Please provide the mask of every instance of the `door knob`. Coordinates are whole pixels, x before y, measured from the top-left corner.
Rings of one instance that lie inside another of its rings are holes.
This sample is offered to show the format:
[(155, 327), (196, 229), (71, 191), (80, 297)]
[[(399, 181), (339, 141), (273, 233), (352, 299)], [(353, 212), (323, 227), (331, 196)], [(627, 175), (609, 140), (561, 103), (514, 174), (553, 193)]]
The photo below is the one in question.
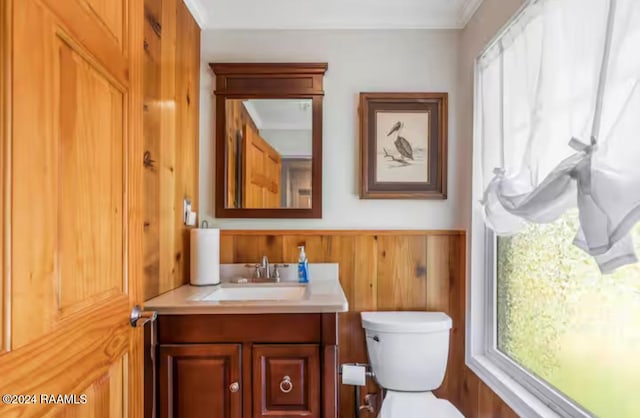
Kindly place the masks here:
[(148, 322), (153, 321), (157, 318), (157, 312), (153, 311), (143, 311), (139, 305), (135, 305), (132, 310), (130, 316), (130, 325), (134, 328), (142, 326)]
[(230, 392), (235, 393), (239, 391), (239, 383), (237, 382), (233, 382), (229, 387)]

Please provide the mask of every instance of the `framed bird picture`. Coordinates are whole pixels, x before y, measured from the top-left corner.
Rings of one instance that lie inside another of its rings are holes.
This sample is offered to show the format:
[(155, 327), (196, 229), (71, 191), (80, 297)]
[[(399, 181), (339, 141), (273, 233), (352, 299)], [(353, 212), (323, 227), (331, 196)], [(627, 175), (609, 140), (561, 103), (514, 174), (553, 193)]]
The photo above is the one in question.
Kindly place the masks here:
[(360, 197), (364, 199), (446, 199), (447, 165), (448, 93), (360, 93), (359, 115), (360, 119), (361, 176)]

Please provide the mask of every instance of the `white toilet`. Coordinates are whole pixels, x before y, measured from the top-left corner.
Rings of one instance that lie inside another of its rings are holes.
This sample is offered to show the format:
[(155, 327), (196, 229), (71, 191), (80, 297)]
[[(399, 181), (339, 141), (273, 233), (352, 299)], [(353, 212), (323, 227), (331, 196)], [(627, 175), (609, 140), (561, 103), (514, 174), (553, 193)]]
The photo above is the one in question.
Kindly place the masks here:
[(361, 312), (362, 325), (365, 330), (368, 353), (371, 367), (377, 381), (387, 392), (378, 418), (465, 418), (449, 401), (436, 398), (432, 392), (442, 384), (447, 364), (449, 344), (449, 335), (452, 324), (451, 318), (442, 312)]

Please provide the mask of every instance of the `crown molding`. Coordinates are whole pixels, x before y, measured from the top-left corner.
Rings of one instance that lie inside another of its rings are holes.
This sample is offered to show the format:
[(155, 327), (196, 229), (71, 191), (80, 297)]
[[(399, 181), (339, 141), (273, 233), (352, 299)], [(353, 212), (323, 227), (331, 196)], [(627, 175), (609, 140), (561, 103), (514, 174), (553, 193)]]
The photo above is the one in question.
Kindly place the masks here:
[(460, 28), (464, 28), (468, 23), (480, 6), (484, 0), (462, 0), (459, 10), (458, 16), (459, 16), (458, 24)]
[(247, 30), (258, 29), (281, 29), (285, 30), (306, 29), (367, 29), (371, 30), (378, 29), (463, 29), (483, 2), (483, 0), (449, 0), (453, 3), (457, 3), (457, 16), (452, 19), (437, 19), (431, 22), (426, 22), (422, 25), (410, 24), (408, 21), (406, 25), (399, 22), (382, 26), (374, 24), (360, 24), (352, 25), (324, 23), (319, 22), (311, 26), (299, 26), (292, 22), (286, 25), (272, 25), (267, 22), (263, 25), (259, 24), (249, 24), (245, 27), (238, 26), (237, 23), (231, 22), (227, 25), (214, 25), (207, 11), (206, 3), (214, 0), (183, 0), (185, 4), (202, 30), (211, 29), (243, 29)]

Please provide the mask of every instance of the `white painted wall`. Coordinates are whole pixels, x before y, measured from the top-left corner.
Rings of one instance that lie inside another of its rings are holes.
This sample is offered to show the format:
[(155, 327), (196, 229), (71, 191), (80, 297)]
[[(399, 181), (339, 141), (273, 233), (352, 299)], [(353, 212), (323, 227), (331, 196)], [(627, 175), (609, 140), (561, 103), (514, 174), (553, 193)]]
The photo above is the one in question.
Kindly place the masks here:
[[(212, 31), (202, 31), (202, 48), (200, 156), (200, 218), (223, 228), (260, 229), (290, 228), (295, 229), (347, 229), (356, 228), (379, 229), (461, 229), (468, 227), (469, 182), (468, 154), (461, 158), (458, 113), (459, 105), (458, 68), (460, 31), (454, 30), (225, 30)], [(325, 78), (323, 133), (323, 218), (316, 220), (240, 220), (214, 219), (213, 93), (213, 78), (208, 62), (252, 62), (326, 61), (330, 65)], [(358, 196), (359, 184), (359, 156), (357, 103), (359, 92), (415, 92), (449, 92), (449, 138), (448, 199), (443, 201), (405, 200), (360, 200)]]
[(261, 129), (259, 133), (265, 139), (275, 148), (282, 157), (311, 157), (312, 153), (312, 130), (285, 130)]

